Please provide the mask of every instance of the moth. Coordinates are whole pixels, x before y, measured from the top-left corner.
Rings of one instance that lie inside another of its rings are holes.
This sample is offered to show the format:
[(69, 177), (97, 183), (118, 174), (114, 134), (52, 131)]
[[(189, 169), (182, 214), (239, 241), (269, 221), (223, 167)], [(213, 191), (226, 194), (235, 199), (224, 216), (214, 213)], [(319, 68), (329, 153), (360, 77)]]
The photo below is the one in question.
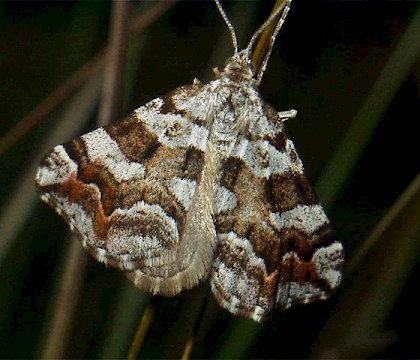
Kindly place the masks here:
[[(340, 284), (343, 259), (343, 246), (337, 239), (332, 226), (305, 177), (302, 163), (291, 140), (286, 135), (284, 121), (296, 115), (294, 110), (277, 113), (271, 106), (263, 101), (258, 88), (276, 36), (289, 10), (291, 0), (287, 0), (256, 32), (245, 49), (239, 51), (235, 32), (219, 1), (214, 0), (231, 34), (234, 52), (222, 72), (215, 71), (216, 79), (205, 85), (195, 79), (191, 86), (183, 86), (138, 108), (127, 118), (83, 135), (77, 139), (55, 147), (42, 161), (36, 175), (36, 182), (42, 199), (54, 208), (81, 240), (85, 248), (101, 263), (124, 270), (136, 287), (154, 294), (173, 296), (209, 278), (212, 291), (219, 304), (232, 313), (259, 321), (266, 319), (274, 308), (284, 309), (296, 304), (327, 298)], [(259, 70), (254, 71), (251, 61), (252, 51), (263, 30), (279, 17), (268, 51)]]

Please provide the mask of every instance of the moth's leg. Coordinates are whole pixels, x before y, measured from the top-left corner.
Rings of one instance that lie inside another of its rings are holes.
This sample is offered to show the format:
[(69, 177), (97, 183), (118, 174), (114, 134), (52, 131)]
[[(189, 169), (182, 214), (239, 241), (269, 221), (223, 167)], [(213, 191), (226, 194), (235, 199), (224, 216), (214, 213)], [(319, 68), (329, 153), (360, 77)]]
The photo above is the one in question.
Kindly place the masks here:
[(297, 110), (293, 109), (285, 111), (277, 112), (277, 114), (281, 120), (281, 121), (285, 121), (291, 118), (292, 118), (296, 117), (297, 113)]

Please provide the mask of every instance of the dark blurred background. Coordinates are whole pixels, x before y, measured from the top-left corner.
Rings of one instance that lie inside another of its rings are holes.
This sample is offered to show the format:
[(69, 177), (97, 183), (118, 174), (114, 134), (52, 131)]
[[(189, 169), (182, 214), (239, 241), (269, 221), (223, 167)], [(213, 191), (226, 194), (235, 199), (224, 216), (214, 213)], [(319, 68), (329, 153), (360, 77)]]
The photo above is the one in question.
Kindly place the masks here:
[[(205, 285), (173, 299), (150, 298), (131, 286), (120, 271), (107, 268), (89, 259), (82, 282), (80, 295), (74, 300), (75, 308), (63, 356), (70, 358), (97, 357), (123, 357), (146, 305), (150, 302), (156, 312), (139, 354), (140, 358), (180, 358), (198, 316), (202, 316), (191, 358), (349, 358), (419, 358), (417, 332), (410, 327), (420, 321), (417, 300), (420, 204), (418, 173), (419, 167), (420, 3), (416, 1), (398, 1), (294, 0), (288, 18), (278, 37), (261, 86), (262, 96), (278, 110), (298, 109), (298, 116), (286, 125), (305, 165), (308, 177), (316, 189), (346, 248), (347, 268), (342, 287), (332, 299), (276, 314), (265, 324), (259, 325), (247, 320), (235, 318), (218, 308)], [(96, 70), (87, 71), (78, 85), (48, 112), (43, 104), (37, 122), (0, 149), (0, 358), (42, 357), (48, 342), (50, 322), (58, 308), (70, 305), (56, 303), (71, 241), (66, 225), (52, 210), (38, 200), (32, 183), (37, 164), (45, 150), (94, 128), (100, 101), (103, 68), (99, 61)], [(51, 95), (62, 96), (65, 92), (56, 90), (107, 45), (112, 5), (110, 1), (2, 1), (0, 5), (0, 140), (24, 120), (28, 124), (28, 114)], [(178, 86), (191, 83), (195, 76), (202, 81), (212, 80), (212, 67), (222, 68), (232, 49), (226, 28), (213, 3), (208, 1), (174, 1), (142, 31), (130, 34), (126, 65), (123, 69), (123, 115)], [(238, 34), (242, 48), (271, 11), (274, 1), (223, 1)], [(162, 2), (134, 2), (127, 22), (137, 19)], [(207, 307), (201, 306), (207, 297)]]

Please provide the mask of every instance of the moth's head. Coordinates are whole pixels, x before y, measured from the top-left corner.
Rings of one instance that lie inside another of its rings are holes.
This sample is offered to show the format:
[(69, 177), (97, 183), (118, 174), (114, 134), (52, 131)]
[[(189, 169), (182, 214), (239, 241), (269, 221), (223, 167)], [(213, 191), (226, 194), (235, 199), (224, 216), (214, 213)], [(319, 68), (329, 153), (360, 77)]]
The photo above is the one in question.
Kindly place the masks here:
[[(222, 74), (236, 80), (247, 80), (252, 81), (257, 87), (260, 83), (263, 75), (274, 44), (274, 41), (279, 31), (282, 26), (290, 8), (291, 0), (286, 0), (278, 1), (273, 11), (268, 18), (257, 30), (252, 37), (247, 47), (243, 50), (239, 52), (237, 37), (233, 26), (222, 7), (219, 0), (214, 0), (219, 11), (231, 35), (232, 44), (234, 49), (234, 56), (227, 61), (225, 68)], [(250, 59), (257, 42), (260, 38), (264, 40), (260, 42), (266, 47), (262, 57), (256, 63), (256, 69), (252, 70)], [(271, 31), (271, 35), (263, 38), (261, 37), (263, 33), (275, 21), (277, 22)], [(215, 71), (217, 76), (219, 74)]]
[(245, 50), (242, 50), (226, 60), (225, 67), (221, 75), (222, 76), (226, 76), (236, 81), (254, 81), (254, 74), (253, 74), (251, 61), (249, 57), (249, 53)]

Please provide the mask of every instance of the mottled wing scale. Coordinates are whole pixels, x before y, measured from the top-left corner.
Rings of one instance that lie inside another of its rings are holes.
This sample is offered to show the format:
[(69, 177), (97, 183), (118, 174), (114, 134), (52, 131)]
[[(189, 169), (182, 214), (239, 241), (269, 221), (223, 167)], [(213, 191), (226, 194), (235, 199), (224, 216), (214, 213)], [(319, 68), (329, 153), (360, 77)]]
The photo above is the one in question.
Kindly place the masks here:
[[(180, 109), (196, 106), (195, 101), (203, 92), (203, 86), (196, 82), (193, 86), (178, 88), (166, 97), (155, 99), (138, 109), (124, 120), (93, 131), (63, 145), (56, 146), (43, 160), (36, 176), (36, 181), (44, 200), (53, 206), (82, 240), (85, 247), (101, 262), (130, 271), (129, 276), (137, 286), (145, 290), (166, 295), (174, 295), (183, 289), (192, 287), (207, 274), (211, 264), (216, 238), (213, 220), (209, 223), (209, 214), (203, 213), (187, 217), (191, 206), (201, 209), (206, 209), (201, 199), (194, 199), (197, 184), (202, 177), (203, 163), (208, 132), (202, 125), (205, 115), (196, 110), (194, 118), (188, 116), (188, 112)], [(200, 234), (201, 238), (191, 237), (191, 233)], [(187, 225), (186, 218), (193, 220)], [(195, 227), (200, 226), (200, 233)]]
[[(236, 195), (237, 206), (233, 210), (217, 215), (215, 221), (219, 239), (211, 279), (212, 290), (220, 304), (231, 312), (260, 321), (266, 318), (274, 307), (284, 309), (296, 304), (327, 298), (340, 283), (343, 254), (342, 246), (337, 240), (332, 227), (303, 173), (303, 167), (292, 142), (287, 138), (282, 121), (271, 107), (262, 103), (254, 107), (261, 110), (260, 114), (254, 114), (256, 118), (255, 127), (250, 129), (246, 137), (239, 141), (231, 157), (223, 165), (220, 183)], [(294, 116), (294, 112), (289, 112), (290, 116)]]

